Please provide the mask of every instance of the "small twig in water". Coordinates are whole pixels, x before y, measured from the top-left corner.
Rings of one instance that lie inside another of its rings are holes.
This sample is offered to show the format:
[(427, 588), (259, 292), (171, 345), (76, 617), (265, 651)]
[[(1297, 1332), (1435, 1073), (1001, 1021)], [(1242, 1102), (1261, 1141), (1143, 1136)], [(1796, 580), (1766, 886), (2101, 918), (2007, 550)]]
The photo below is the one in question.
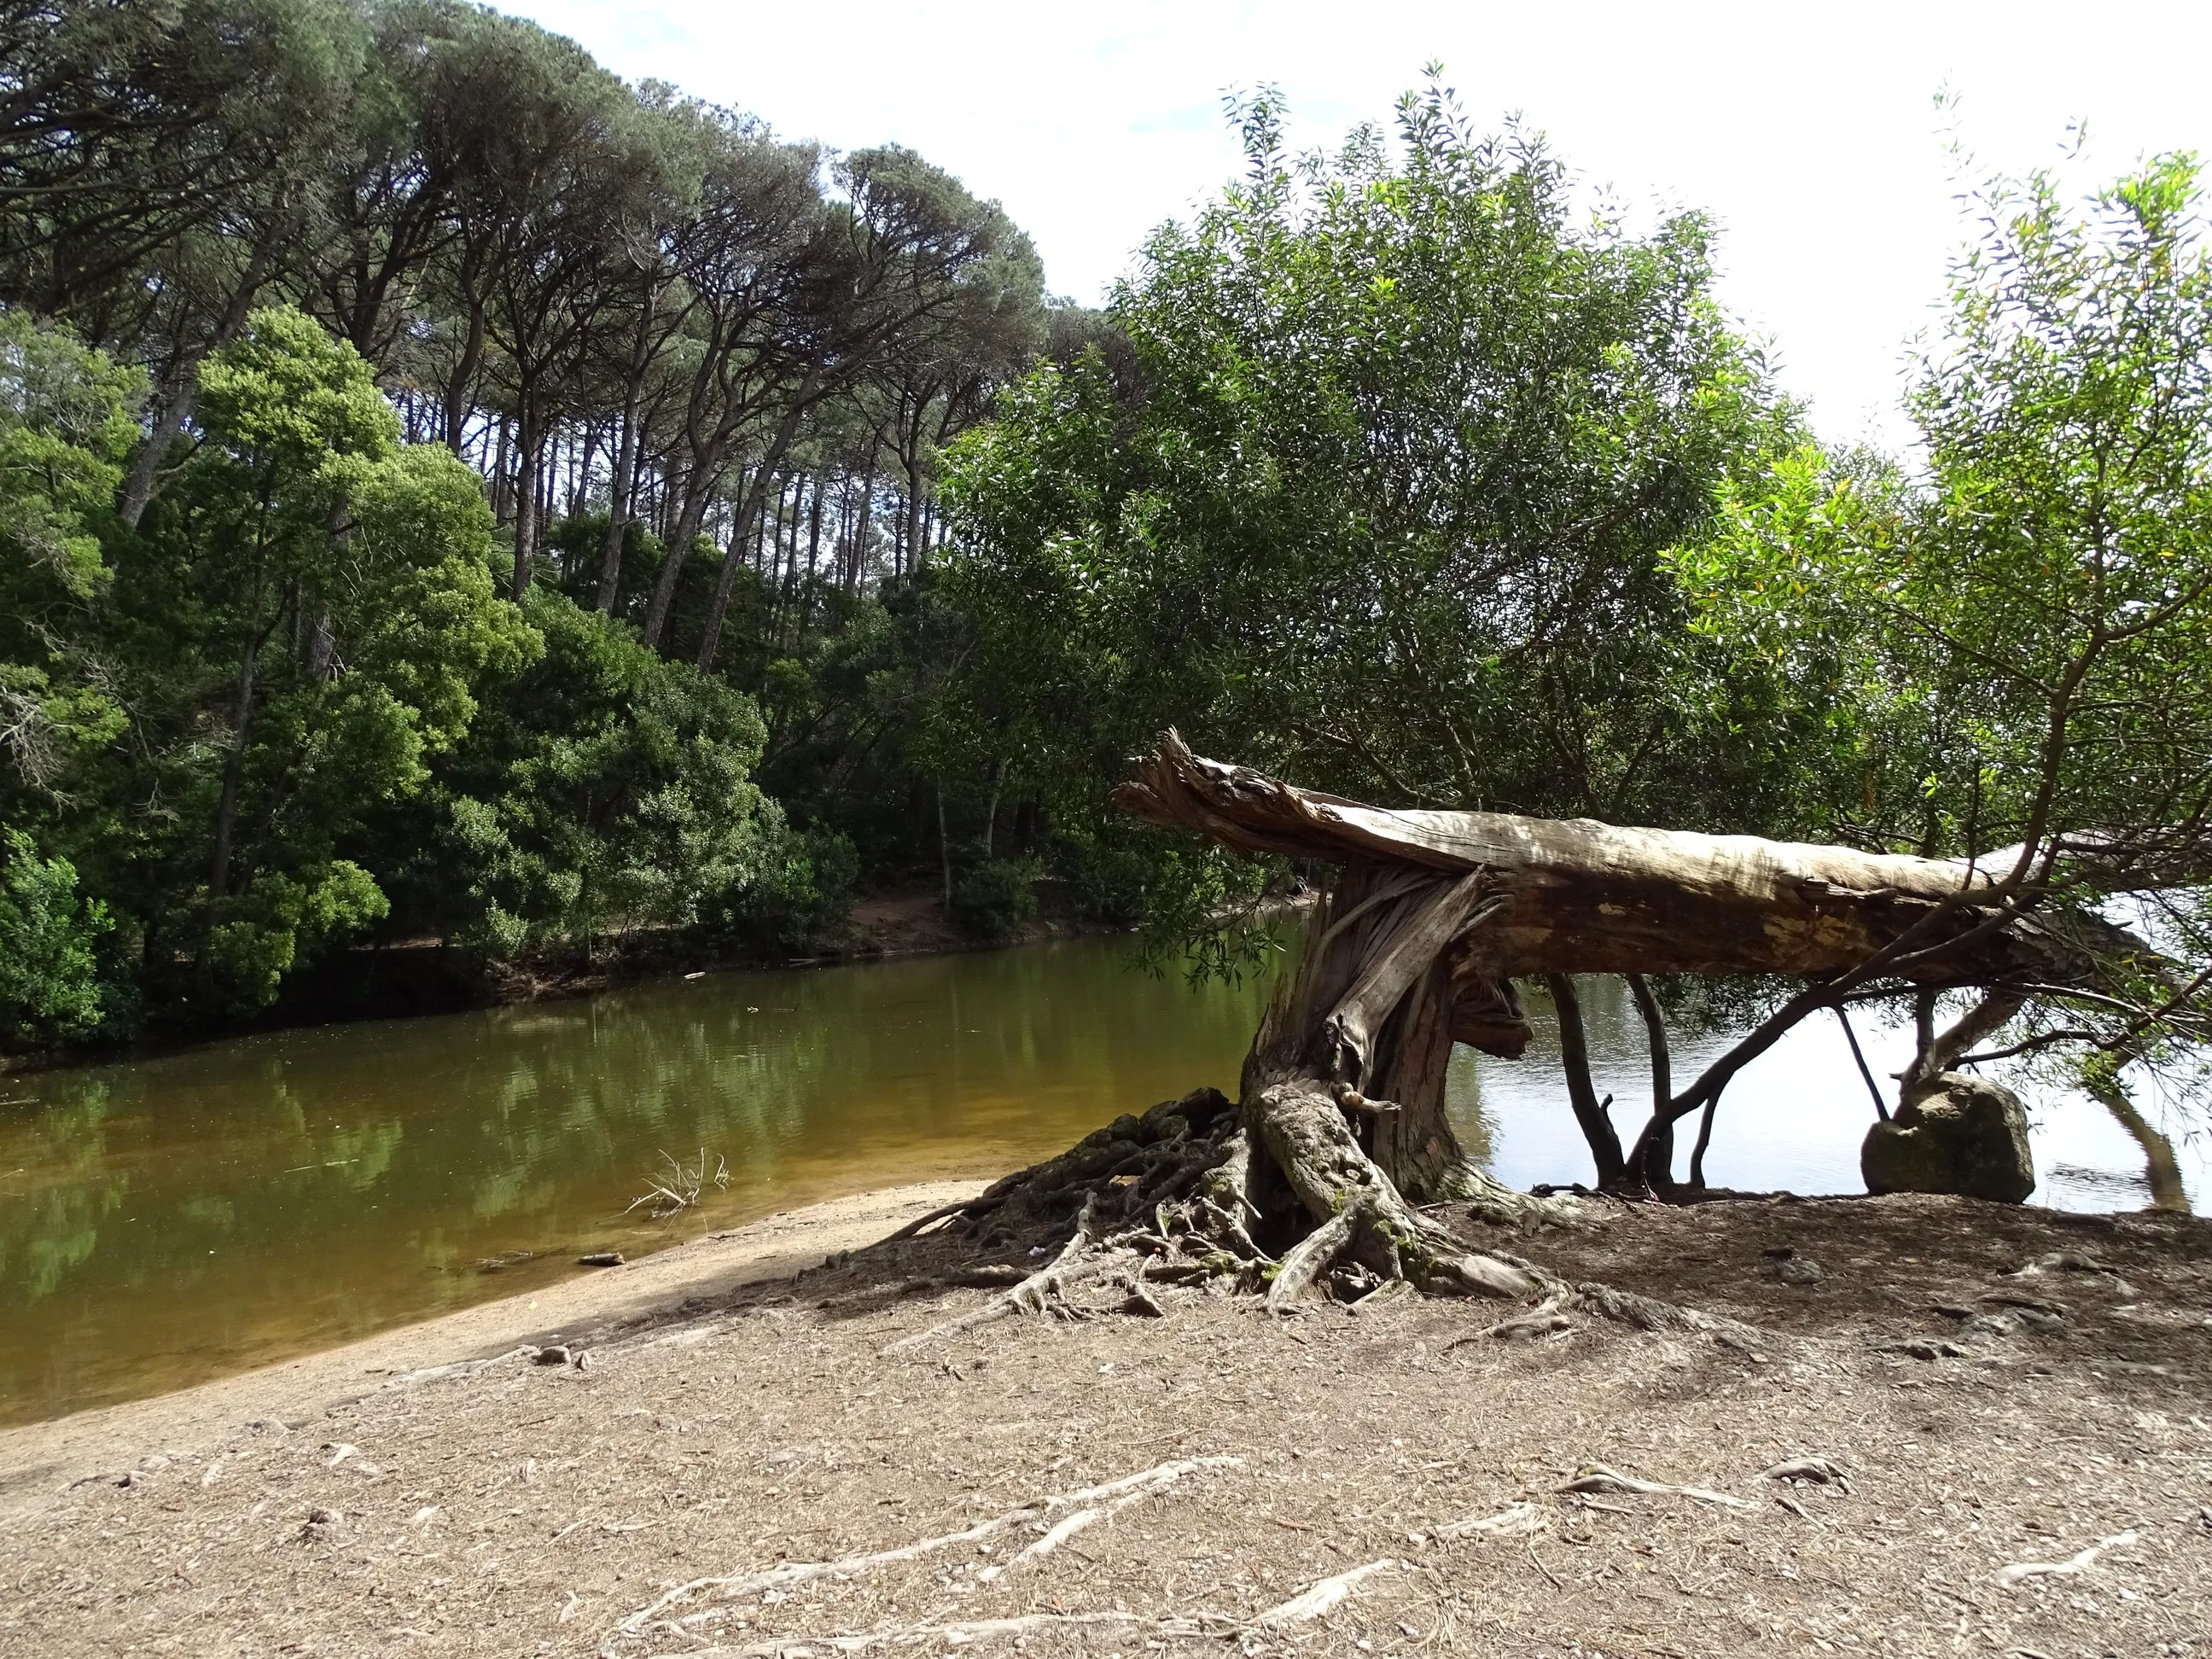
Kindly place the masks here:
[(726, 1159), (718, 1154), (716, 1169), (711, 1178), (707, 1172), (705, 1149), (700, 1148), (695, 1163), (688, 1165), (664, 1152), (659, 1155), (669, 1166), (669, 1174), (664, 1180), (647, 1176), (648, 1190), (634, 1199), (623, 1212), (627, 1214), (647, 1206), (650, 1219), (661, 1220), (696, 1205), (709, 1178), (718, 1188), (726, 1191), (730, 1178)]

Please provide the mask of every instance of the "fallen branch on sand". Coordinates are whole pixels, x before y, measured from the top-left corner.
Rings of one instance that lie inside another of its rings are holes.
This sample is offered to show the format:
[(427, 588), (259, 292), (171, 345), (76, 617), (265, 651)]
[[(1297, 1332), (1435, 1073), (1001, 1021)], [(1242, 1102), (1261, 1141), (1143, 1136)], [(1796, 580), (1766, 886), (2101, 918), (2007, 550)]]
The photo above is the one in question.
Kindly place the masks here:
[(2006, 1565), (1996, 1576), (2000, 1586), (2010, 1589), (2033, 1578), (2050, 1577), (2072, 1577), (2090, 1570), (2105, 1553), (2134, 1544), (2139, 1536), (2131, 1529), (2100, 1540), (2060, 1563), (2025, 1562)]
[(1252, 1622), (1255, 1628), (1265, 1632), (1274, 1632), (1322, 1617), (1345, 1601), (1353, 1588), (1370, 1577), (1399, 1568), (1403, 1564), (1388, 1557), (1316, 1582), (1297, 1595), (1258, 1615)]
[(1761, 1479), (1793, 1483), (1800, 1482), (1836, 1486), (1846, 1493), (1850, 1490), (1846, 1471), (1824, 1456), (1808, 1455), (1777, 1463), (1761, 1471)]
[(1550, 1524), (1550, 1513), (1528, 1500), (1519, 1500), (1496, 1514), (1468, 1517), (1436, 1528), (1434, 1536), (1442, 1540), (1469, 1537), (1511, 1537), (1545, 1530)]
[(1405, 1565), (1387, 1558), (1316, 1582), (1299, 1595), (1247, 1620), (1216, 1613), (1162, 1618), (1122, 1611), (1083, 1611), (1038, 1613), (990, 1620), (898, 1626), (863, 1633), (799, 1638), (783, 1637), (751, 1644), (690, 1650), (684, 1659), (803, 1659), (803, 1656), (854, 1653), (881, 1645), (935, 1642), (955, 1647), (997, 1638), (1021, 1638), (1055, 1630), (1109, 1627), (1159, 1638), (1273, 1635), (1321, 1618), (1341, 1604), (1363, 1580)]
[(1104, 1627), (1129, 1630), (1159, 1638), (1194, 1637), (1218, 1633), (1214, 1626), (1197, 1619), (1165, 1619), (1110, 1610), (1094, 1612), (1045, 1613), (955, 1623), (904, 1626), (863, 1633), (802, 1638), (782, 1638), (741, 1646), (719, 1646), (686, 1650), (683, 1659), (808, 1659), (808, 1656), (856, 1653), (878, 1646), (930, 1642), (957, 1647), (994, 1638), (1022, 1638), (1050, 1631)]
[(1686, 1497), (1700, 1502), (1741, 1509), (1755, 1507), (1745, 1500), (1727, 1493), (1705, 1488), (1656, 1482), (1622, 1474), (1601, 1463), (1589, 1463), (1578, 1468), (1575, 1476), (1559, 1489), (1566, 1492), (1613, 1492), (1644, 1495)]
[[(1243, 1460), (1231, 1455), (1176, 1461), (1080, 1491), (1050, 1496), (962, 1529), (884, 1551), (817, 1562), (788, 1562), (752, 1573), (700, 1578), (669, 1589), (653, 1602), (623, 1619), (603, 1640), (600, 1652), (612, 1659), (617, 1640), (638, 1640), (672, 1607), (706, 1592), (716, 1592), (727, 1601), (824, 1577), (850, 1577), (962, 1545), (972, 1545), (1023, 1525), (1030, 1525), (1060, 1513), (1103, 1503), (1110, 1510), (1167, 1489), (1186, 1476), (1207, 1469), (1241, 1466)], [(715, 1615), (710, 1613), (686, 1618), (686, 1626)]]

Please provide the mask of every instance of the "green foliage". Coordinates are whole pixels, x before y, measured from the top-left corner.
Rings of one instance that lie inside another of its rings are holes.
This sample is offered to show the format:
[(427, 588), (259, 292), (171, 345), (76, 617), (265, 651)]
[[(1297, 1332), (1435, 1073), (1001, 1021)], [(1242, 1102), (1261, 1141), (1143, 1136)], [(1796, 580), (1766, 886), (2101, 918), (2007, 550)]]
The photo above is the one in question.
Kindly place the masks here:
[(1036, 884), (1042, 872), (1035, 860), (987, 858), (979, 860), (955, 880), (951, 913), (957, 926), (981, 939), (999, 939), (1010, 936), (1037, 911)]
[(2194, 164), (2166, 157), (2097, 195), (2082, 217), (2047, 174), (1990, 191), (1989, 233), (1955, 270), (1950, 333), (1924, 363), (1910, 401), (1928, 445), (1928, 476), (1920, 481), (1806, 447), (1784, 459), (1758, 488), (1725, 490), (1717, 536), (1672, 555), (1705, 635), (1761, 659), (1803, 703), (1825, 706), (1852, 763), (1832, 773), (1830, 809), (1868, 841), (1936, 852), (1980, 853), (2067, 831), (2126, 838), (2171, 830), (2191, 837), (2212, 805), (2212, 295)]
[(758, 877), (747, 886), (723, 891), (705, 907), (708, 919), (721, 937), (738, 942), (769, 939), (787, 951), (805, 951), (849, 913), (860, 863), (852, 840), (840, 831), (822, 830), (796, 830), (783, 823), (780, 814), (764, 813), (762, 826), (763, 843)]
[[(145, 989), (155, 1018), (179, 1021), (264, 1006), (310, 959), (384, 927), (463, 937), (504, 951), (590, 942), (608, 928), (711, 927), (720, 946), (811, 939), (845, 901), (862, 862), (896, 879), (920, 847), (915, 732), (939, 635), (872, 593), (887, 562), (909, 596), (924, 584), (937, 454), (1042, 337), (1042, 275), (1033, 249), (999, 208), (899, 146), (830, 155), (659, 84), (626, 86), (574, 44), (525, 21), (446, 0), (166, 0), (122, 7), (73, 3), (28, 9), (0, 34), (11, 114), (0, 143), (0, 820), (69, 865), (115, 918), (116, 1012)], [(605, 568), (611, 623), (520, 603), (547, 576), (595, 610)], [(799, 808), (788, 824), (750, 780), (772, 760)], [(675, 674), (653, 653), (723, 665), (720, 678)], [(629, 519), (607, 569), (608, 505), (618, 495)]]
[(117, 849), (138, 872), (145, 913), (156, 938), (182, 946), (198, 913), (191, 952), (205, 989), (239, 1010), (267, 1002), (294, 965), (386, 913), (374, 880), (342, 852), (376, 814), (424, 788), (431, 763), (468, 731), (477, 678), (516, 666), (535, 649), (531, 630), (493, 588), (491, 520), (472, 473), (442, 447), (400, 444), (396, 418), (360, 356), (296, 310), (258, 311), (238, 341), (206, 362), (200, 373), (203, 443), (142, 526), (116, 592), (143, 702), (172, 713), (149, 720), (155, 774), (174, 811)]
[(90, 1036), (102, 1026), (105, 1013), (98, 945), (115, 925), (103, 902), (79, 896), (76, 869), (64, 859), (42, 859), (29, 836), (16, 830), (0, 830), (0, 1033), (15, 1044), (35, 1045)]
[(523, 611), (544, 643), (542, 655), (485, 686), (485, 705), (468, 747), (441, 770), (437, 799), (444, 816), (431, 907), (471, 943), (504, 955), (551, 939), (589, 945), (611, 927), (689, 924), (764, 884), (784, 880), (789, 855), (779, 814), (749, 778), (766, 736), (752, 701), (716, 680), (643, 647), (627, 628), (541, 588), (526, 599)]
[[(1239, 106), (1250, 173), (1192, 224), (1159, 231), (1110, 310), (1121, 349), (1090, 349), (1033, 373), (953, 454), (947, 485), (962, 535), (947, 586), (975, 634), (943, 696), (939, 752), (1012, 757), (1012, 775), (1054, 801), (1061, 823), (1097, 814), (1127, 757), (1172, 722), (1200, 748), (1372, 799), (1761, 830), (1790, 818), (1794, 763), (1765, 673), (1698, 636), (1661, 555), (1703, 531), (1717, 488), (1793, 441), (1794, 421), (1711, 299), (1707, 227), (1686, 216), (1644, 237), (1571, 214), (1561, 166), (1530, 138), (1476, 139), (1437, 86), (1401, 103), (1397, 147), (1363, 128), (1337, 157), (1293, 163), (1281, 150), (1279, 101), (1270, 93)], [(1226, 882), (1208, 854), (1182, 854), (1185, 900)]]
[(1723, 491), (1717, 534), (1672, 556), (1705, 635), (1758, 662), (1801, 708), (1824, 712), (1826, 766), (1812, 769), (1828, 821), (1866, 844), (1978, 858), (2021, 909), (2073, 915), (2069, 933), (2124, 921), (2140, 940), (2110, 946), (2094, 995), (2036, 994), (2020, 1019), (2013, 1046), (2089, 1042), (2120, 1059), (2200, 1043), (2212, 1029), (2201, 992), (2212, 951), (2199, 895), (2212, 865), (2212, 263), (2195, 162), (2166, 155), (2075, 205), (2049, 173), (1984, 190), (1984, 234), (1954, 269), (1949, 330), (1923, 362), (1910, 399), (1927, 448), (1923, 477), (1802, 448), (1756, 487)]
[(19, 313), (0, 313), (0, 744), (13, 775), (0, 771), (0, 809), (9, 805), (10, 787), (47, 799), (67, 788), (88, 757), (119, 736), (124, 720), (108, 676), (87, 651), (88, 617), (112, 580), (99, 538), (137, 428), (130, 415), (143, 380)]
[(380, 921), (390, 912), (387, 897), (368, 872), (349, 861), (338, 859), (319, 867), (257, 873), (244, 893), (225, 898), (208, 931), (204, 959), (211, 981), (220, 988), (231, 1012), (249, 1013), (274, 1002), (287, 975), (320, 945)]

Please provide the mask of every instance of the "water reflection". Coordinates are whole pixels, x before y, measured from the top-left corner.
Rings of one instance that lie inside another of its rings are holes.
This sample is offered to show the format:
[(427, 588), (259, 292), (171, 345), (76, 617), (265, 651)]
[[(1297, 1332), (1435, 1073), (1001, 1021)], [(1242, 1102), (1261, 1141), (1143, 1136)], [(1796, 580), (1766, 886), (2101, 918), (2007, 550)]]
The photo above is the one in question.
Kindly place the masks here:
[[(0, 1090), (0, 1421), (24, 1419), (180, 1385), (566, 1276), (587, 1249), (632, 1251), (830, 1195), (909, 1181), (991, 1175), (1056, 1152), (1110, 1117), (1207, 1082), (1231, 1089), (1265, 993), (1261, 985), (1190, 987), (1132, 971), (1123, 942), (1105, 939), (1005, 952), (667, 982), (568, 1004), (273, 1034), (149, 1060), (30, 1076)], [(1871, 1111), (1838, 1032), (1816, 1023), (1747, 1069), (1725, 1100), (1707, 1171), (1716, 1184), (1811, 1192), (1856, 1190), (1856, 1149)], [(1588, 1178), (1589, 1163), (1558, 1084), (1556, 1028), (1539, 1000), (1533, 1052), (1517, 1064), (1455, 1056), (1452, 1107), (1468, 1150), (1513, 1185)], [(2040, 1112), (2036, 1143), (2048, 1200), (2105, 1208), (2140, 1159), (2096, 1107), (2063, 1101)], [(1585, 985), (1595, 1072), (1626, 1138), (1640, 1121), (1646, 1084), (1642, 1030), (1616, 982)], [(622, 1213), (665, 1152), (687, 1158), (701, 1149), (728, 1161), (730, 1187), (667, 1227)], [(1862, 1030), (1877, 1071), (1900, 1065), (1905, 1032)], [(1679, 1045), (1680, 1078), (1725, 1044), (1721, 1036)], [(480, 1261), (529, 1253), (534, 1258), (487, 1274)], [(2201, 1148), (2183, 1150), (2201, 1193)]]
[[(263, 1036), (154, 1060), (20, 1079), (0, 1112), (0, 1421), (24, 1419), (155, 1391), (522, 1288), (569, 1272), (582, 1249), (645, 1248), (830, 1194), (908, 1181), (994, 1173), (1056, 1151), (1112, 1115), (1207, 1082), (1231, 1087), (1264, 993), (1260, 986), (1191, 988), (1131, 972), (1121, 942), (1090, 939), (1023, 951), (793, 972), (714, 975), (559, 1005)], [(728, 1160), (730, 1187), (670, 1227), (623, 1215), (663, 1151), (687, 1158), (702, 1147)], [(528, 1252), (538, 1259), (487, 1275), (480, 1260)]]

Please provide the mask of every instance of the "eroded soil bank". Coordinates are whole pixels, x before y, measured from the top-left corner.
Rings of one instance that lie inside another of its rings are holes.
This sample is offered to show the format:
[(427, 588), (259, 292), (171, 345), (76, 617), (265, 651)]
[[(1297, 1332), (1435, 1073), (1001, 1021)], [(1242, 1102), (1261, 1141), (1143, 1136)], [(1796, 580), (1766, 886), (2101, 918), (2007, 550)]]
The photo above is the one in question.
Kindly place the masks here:
[[(648, 1654), (890, 1651), (1726, 1654), (1785, 1652), (2189, 1654), (2212, 1647), (2212, 1223), (2146, 1216), (2086, 1218), (1912, 1197), (1601, 1208), (1589, 1230), (1502, 1242), (1560, 1271), (1733, 1316), (1755, 1338), (1648, 1333), (1587, 1318), (1531, 1341), (1481, 1336), (1498, 1305), (1410, 1298), (1358, 1316), (1328, 1305), (1279, 1322), (1248, 1301), (1163, 1288), (1164, 1319), (1009, 1320), (890, 1360), (879, 1349), (987, 1296), (946, 1282), (954, 1262), (926, 1239), (784, 1278), (946, 1200), (940, 1189), (848, 1200), (279, 1370), (0, 1437), (0, 1652)], [(1771, 1465), (1826, 1458), (1849, 1486), (1770, 1478)], [(1565, 1490), (1592, 1462), (1629, 1479), (1579, 1492)], [(586, 1364), (534, 1363), (556, 1334)]]

